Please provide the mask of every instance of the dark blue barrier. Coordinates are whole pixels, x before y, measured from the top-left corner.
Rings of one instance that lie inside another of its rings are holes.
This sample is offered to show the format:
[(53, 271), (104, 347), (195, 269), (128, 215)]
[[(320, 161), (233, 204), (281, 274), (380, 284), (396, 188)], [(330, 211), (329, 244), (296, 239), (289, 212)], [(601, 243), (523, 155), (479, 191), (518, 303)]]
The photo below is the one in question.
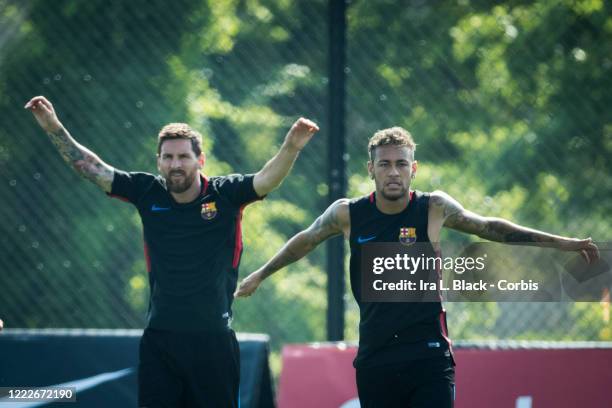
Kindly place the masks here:
[[(100, 407), (106, 408), (137, 407), (137, 382), (138, 344), (142, 332), (138, 330), (6, 330), (0, 334), (0, 387), (23, 387), (61, 385), (77, 387), (77, 403), (54, 403), (28, 402), (8, 403), (0, 398), (0, 407), (30, 408), (48, 405), (55, 407)], [(241, 359), (241, 408), (267, 408), (274, 407), (273, 393), (268, 360), (268, 336), (255, 334), (238, 334)]]

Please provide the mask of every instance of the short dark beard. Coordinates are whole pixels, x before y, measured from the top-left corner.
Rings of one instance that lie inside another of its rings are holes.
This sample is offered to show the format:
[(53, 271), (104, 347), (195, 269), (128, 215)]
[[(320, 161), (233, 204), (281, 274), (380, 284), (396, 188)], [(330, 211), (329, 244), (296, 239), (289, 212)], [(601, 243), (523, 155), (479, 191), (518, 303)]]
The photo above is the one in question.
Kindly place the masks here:
[(396, 196), (389, 196), (385, 194), (384, 189), (381, 192), (382, 197), (389, 201), (397, 201), (406, 197), (406, 192), (404, 192), (404, 194)]
[(172, 180), (172, 173), (169, 174), (167, 178), (165, 178), (168, 191), (178, 194), (182, 193), (186, 191), (191, 187), (195, 180), (195, 177), (190, 179), (188, 174), (183, 172), (184, 180), (183, 182), (175, 183)]

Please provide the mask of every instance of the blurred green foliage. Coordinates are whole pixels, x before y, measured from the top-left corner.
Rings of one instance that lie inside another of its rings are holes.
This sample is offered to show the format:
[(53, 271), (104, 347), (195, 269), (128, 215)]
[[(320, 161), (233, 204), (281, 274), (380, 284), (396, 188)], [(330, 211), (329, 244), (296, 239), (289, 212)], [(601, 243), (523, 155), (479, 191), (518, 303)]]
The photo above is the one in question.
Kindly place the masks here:
[[(241, 268), (241, 277), (259, 267), (291, 236), (306, 226), (327, 206), (326, 159), (326, 132), (327, 4), (321, 0), (294, 2), (286, 0), (187, 1), (137, 0), (126, 2), (59, 0), (53, 2), (0, 0), (0, 171), (2, 175), (0, 241), (0, 316), (11, 327), (143, 327), (148, 291), (138, 216), (130, 206), (109, 199), (68, 169), (22, 105), (32, 96), (42, 94), (50, 98), (67, 128), (81, 142), (117, 168), (155, 172), (155, 134), (166, 122), (188, 122), (204, 134), (208, 175), (256, 171), (275, 153), (292, 121), (303, 115), (318, 121), (322, 129), (300, 157), (289, 179), (264, 201), (248, 207), (244, 215), (245, 250)], [(354, 0), (348, 8), (347, 118), (349, 197), (368, 193), (372, 188), (365, 172), (367, 138), (378, 129), (401, 124), (414, 134), (420, 164), (415, 188), (426, 191), (442, 189), (479, 214), (501, 217), (556, 233), (606, 241), (610, 230), (612, 178), (612, 93), (612, 5), (599, 0), (511, 1), (410, 1), (401, 6), (391, 0), (371, 2)], [(319, 248), (309, 257), (272, 277), (255, 296), (235, 303), (235, 329), (270, 333), (274, 349), (285, 343), (325, 340), (325, 248)], [(602, 317), (600, 304), (525, 305), (449, 304), (450, 335), (457, 338), (611, 339), (610, 321)], [(347, 294), (347, 339), (356, 340), (357, 308)], [(448, 232), (444, 239), (465, 243), (470, 237)]]

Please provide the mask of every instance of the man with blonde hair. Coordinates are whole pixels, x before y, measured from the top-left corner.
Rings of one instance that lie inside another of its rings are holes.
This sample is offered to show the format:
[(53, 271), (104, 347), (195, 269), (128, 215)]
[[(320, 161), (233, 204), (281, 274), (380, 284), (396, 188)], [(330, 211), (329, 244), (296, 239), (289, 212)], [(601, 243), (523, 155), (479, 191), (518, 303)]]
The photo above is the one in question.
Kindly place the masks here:
[(417, 162), (414, 157), (416, 146), (410, 133), (398, 126), (376, 132), (370, 140), (368, 146), (369, 160), (367, 164), (368, 172), (375, 185), (375, 191), (365, 196), (351, 200), (344, 198), (333, 203), (310, 227), (294, 236), (264, 265), (241, 282), (235, 296), (250, 296), (265, 279), (282, 268), (302, 258), (327, 238), (342, 234), (348, 240), (351, 248), (350, 269), (351, 289), (360, 309), (359, 348), (355, 361), (357, 388), (362, 408), (448, 408), (454, 405), (454, 361), (446, 324), (446, 316), (440, 300), (424, 302), (380, 302), (364, 301), (362, 297), (361, 270), (362, 247), (368, 243), (420, 243), (420, 248), (432, 255), (438, 254), (441, 228), (446, 227), (494, 241), (529, 245), (534, 243), (567, 251), (579, 251), (588, 262), (598, 257), (598, 251), (591, 239), (567, 238), (523, 227), (503, 219), (481, 216), (465, 209), (454, 199), (442, 191), (427, 193), (411, 190), (410, 185), (417, 173)]

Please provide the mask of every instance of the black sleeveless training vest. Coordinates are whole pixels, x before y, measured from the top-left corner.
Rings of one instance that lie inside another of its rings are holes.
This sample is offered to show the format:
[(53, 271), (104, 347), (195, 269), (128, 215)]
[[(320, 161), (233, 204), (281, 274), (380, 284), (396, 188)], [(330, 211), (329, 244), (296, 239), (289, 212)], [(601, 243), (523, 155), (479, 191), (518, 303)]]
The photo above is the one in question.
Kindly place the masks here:
[(349, 204), (350, 218), (350, 271), (351, 289), (360, 309), (359, 340), (359, 350), (354, 363), (354, 367), (365, 367), (377, 365), (394, 364), (424, 358), (439, 356), (452, 356), (451, 343), (447, 333), (445, 312), (440, 301), (426, 302), (363, 302), (361, 298), (361, 247), (367, 242), (386, 242), (397, 243), (402, 235), (406, 238), (406, 231), (410, 231), (412, 236), (416, 230), (416, 242), (424, 244), (429, 256), (435, 256), (435, 251), (429, 240), (427, 231), (428, 219), (429, 194), (416, 191), (410, 193), (409, 205), (400, 213), (391, 215), (383, 214), (376, 206), (376, 193), (351, 200)]

